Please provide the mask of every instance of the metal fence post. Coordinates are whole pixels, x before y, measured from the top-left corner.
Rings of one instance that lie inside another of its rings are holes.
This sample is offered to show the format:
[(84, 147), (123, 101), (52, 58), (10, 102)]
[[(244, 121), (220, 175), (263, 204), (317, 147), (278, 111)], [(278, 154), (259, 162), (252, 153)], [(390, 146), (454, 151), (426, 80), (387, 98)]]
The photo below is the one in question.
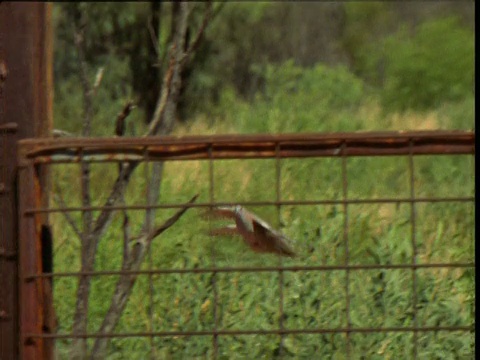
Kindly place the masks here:
[(37, 217), (33, 214), (26, 214), (25, 211), (36, 206), (35, 184), (35, 171), (32, 165), (24, 167), (20, 167), (18, 173), (19, 235), (19, 290), (20, 324), (20, 358), (26, 360), (43, 359), (43, 338), (32, 338), (28, 334), (41, 334), (43, 322), (43, 283), (42, 279), (26, 279), (27, 275), (36, 274), (41, 273), (40, 224)]
[[(5, 250), (7, 255), (12, 255), (7, 259), (2, 255), (0, 261), (0, 276), (7, 287), (0, 289), (1, 297), (5, 298), (3, 320), (0, 318), (0, 358), (18, 360), (24, 344), (20, 340), (18, 293), (18, 260), (15, 252), (20, 250), (17, 228), (19, 224), (17, 217), (18, 211), (14, 189), (16, 173), (17, 150), (16, 141), (23, 138), (44, 137), (51, 133), (52, 123), (53, 69), (52, 65), (53, 47), (53, 30), (51, 18), (52, 12), (52, 4), (39, 2), (24, 3), (5, 1), (0, 3), (0, 122), (2, 129), (9, 125), (15, 124), (15, 140), (10, 141), (10, 135), (0, 147), (5, 147), (6, 151), (2, 153), (2, 173), (6, 191), (1, 195), (2, 213), (2, 242), (10, 244)], [(48, 173), (42, 169), (40, 176), (44, 205), (48, 205)], [(35, 358), (53, 358), (53, 348), (46, 345), (44, 354)], [(48, 227), (48, 216), (40, 216), (44, 225)], [(23, 226), (27, 219), (23, 219), (20, 229), (23, 233)], [(20, 170), (23, 174), (27, 170)]]

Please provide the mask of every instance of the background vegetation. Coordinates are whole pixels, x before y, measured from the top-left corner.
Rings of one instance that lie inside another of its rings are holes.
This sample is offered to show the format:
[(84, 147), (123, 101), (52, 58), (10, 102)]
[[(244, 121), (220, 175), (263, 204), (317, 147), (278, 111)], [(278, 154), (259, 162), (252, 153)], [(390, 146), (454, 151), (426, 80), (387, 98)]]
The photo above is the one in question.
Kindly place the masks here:
[[(326, 132), (368, 130), (443, 129), (474, 129), (473, 3), (352, 2), (332, 3), (271, 3), (226, 3), (215, 17), (194, 60), (185, 73), (176, 134)], [(343, 229), (346, 215), (351, 264), (411, 263), (413, 254), (410, 204), (350, 205), (346, 214), (341, 206), (283, 206), (280, 211), (267, 207), (251, 208), (295, 240), (300, 257), (282, 261), (284, 265), (332, 265), (345, 263)], [(87, 56), (92, 78), (99, 67), (105, 67), (105, 76), (96, 96), (93, 132), (96, 136), (112, 136), (116, 115), (129, 98), (140, 104), (128, 119), (128, 135), (142, 134), (149, 111), (149, 78), (158, 74), (145, 44), (150, 40), (144, 26), (152, 11), (150, 3), (84, 4), (89, 16)], [(116, 332), (213, 329), (212, 274), (140, 276)], [(205, 234), (211, 224), (200, 218), (198, 210), (190, 210), (175, 226), (155, 242), (145, 268), (193, 268), (209, 266), (254, 266), (279, 264), (275, 256), (258, 256), (246, 250), (239, 238), (209, 238)], [(414, 326), (412, 271), (408, 270), (351, 271), (349, 283), (351, 298), (349, 317), (353, 326)], [(284, 273), (284, 327), (289, 328), (345, 327), (347, 323), (344, 271)], [(216, 278), (219, 300), (218, 327), (222, 329), (276, 329), (279, 321), (279, 274), (267, 273), (220, 273)], [(470, 262), (473, 256), (473, 203), (424, 203), (415, 205), (416, 221), (417, 263)], [(421, 326), (470, 325), (474, 320), (474, 274), (470, 269), (424, 269), (416, 271), (417, 323)], [(81, 130), (82, 100), (71, 30), (65, 16), (71, 4), (55, 4), (56, 41), (55, 68), (55, 127), (75, 133)], [(215, 161), (215, 200), (222, 201), (275, 200), (274, 160)], [(282, 199), (341, 199), (341, 165), (338, 159), (283, 159), (280, 186)], [(349, 198), (409, 197), (408, 160), (402, 157), (348, 159)], [(415, 196), (474, 196), (473, 159), (468, 156), (417, 156), (415, 160)], [(201, 337), (135, 338), (112, 340), (108, 359), (186, 359), (208, 359), (212, 352), (212, 338)], [(209, 200), (208, 167), (202, 161), (166, 162), (161, 195), (161, 202), (182, 202), (199, 192), (201, 201)], [(411, 332), (351, 334), (353, 358), (409, 358), (413, 342)], [(284, 338), (284, 359), (345, 358), (345, 334), (327, 335), (289, 335)], [(473, 334), (446, 332), (419, 332), (419, 358), (469, 358), (473, 353)], [(279, 336), (220, 336), (219, 359), (275, 358), (279, 348)], [(54, 215), (55, 247), (55, 271), (79, 271), (79, 243), (60, 215)], [(60, 333), (71, 332), (77, 278), (55, 278), (55, 300)], [(122, 260), (121, 216), (117, 213), (110, 231), (101, 242), (96, 264), (98, 270), (118, 269)], [(114, 288), (115, 275), (97, 278), (92, 284), (90, 330), (96, 332)], [(53, 169), (70, 205), (80, 205), (79, 166), (63, 165)], [(116, 163), (92, 167), (95, 205), (101, 205), (118, 171)], [(145, 204), (144, 168), (139, 166), (130, 183), (126, 203)], [(161, 9), (159, 28), (169, 27), (168, 2)], [(68, 358), (69, 340), (57, 342), (60, 358)], [(158, 224), (174, 211), (158, 211)], [(144, 214), (129, 211), (132, 224)], [(160, 30), (159, 51), (166, 40)]]

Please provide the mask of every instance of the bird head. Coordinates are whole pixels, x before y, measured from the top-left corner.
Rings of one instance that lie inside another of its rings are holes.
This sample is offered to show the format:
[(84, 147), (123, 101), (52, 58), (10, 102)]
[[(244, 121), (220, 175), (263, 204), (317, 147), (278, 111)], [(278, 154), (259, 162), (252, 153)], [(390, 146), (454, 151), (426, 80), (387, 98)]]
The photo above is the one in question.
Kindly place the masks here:
[(234, 213), (237, 215), (241, 214), (242, 210), (242, 206), (238, 205), (235, 205), (233, 209)]

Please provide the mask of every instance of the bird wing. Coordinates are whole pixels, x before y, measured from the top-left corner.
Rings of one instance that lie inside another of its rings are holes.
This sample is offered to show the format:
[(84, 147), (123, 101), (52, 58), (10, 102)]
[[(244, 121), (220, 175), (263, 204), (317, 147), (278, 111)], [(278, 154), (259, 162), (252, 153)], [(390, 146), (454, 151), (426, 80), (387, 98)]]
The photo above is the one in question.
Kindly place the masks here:
[(235, 219), (236, 215), (234, 209), (235, 208), (225, 207), (215, 207), (217, 208), (209, 209), (202, 214), (202, 216), (206, 218), (213, 217), (218, 218)]
[(239, 235), (239, 233), (237, 227), (234, 225), (229, 225), (227, 226), (213, 229), (208, 232), (209, 235), (214, 236), (220, 236), (235, 235)]
[(280, 255), (294, 257), (296, 253), (289, 244), (289, 240), (282, 234), (274, 229), (266, 222), (254, 214), (241, 207), (240, 209), (233, 207), (217, 207), (209, 210), (203, 214), (207, 217), (234, 219), (236, 224), (214, 229), (209, 232), (212, 235), (242, 235), (247, 242), (257, 251), (264, 252), (272, 252)]
[(254, 219), (253, 224), (254, 233), (262, 240), (258, 242), (264, 243), (264, 249), (278, 254), (292, 257), (297, 256), (295, 252), (287, 242), (287, 238), (282, 234), (278, 232), (273, 229), (266, 223), (262, 221), (260, 222)]

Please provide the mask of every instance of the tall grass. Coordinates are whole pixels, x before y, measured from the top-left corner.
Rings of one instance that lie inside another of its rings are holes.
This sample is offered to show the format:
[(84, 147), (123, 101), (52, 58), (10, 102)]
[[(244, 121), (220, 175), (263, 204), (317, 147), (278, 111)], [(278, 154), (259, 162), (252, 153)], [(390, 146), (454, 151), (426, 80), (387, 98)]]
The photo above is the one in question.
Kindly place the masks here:
[[(280, 320), (280, 290), (283, 294), (283, 326), (289, 329), (346, 327), (349, 320), (353, 327), (391, 327), (469, 325), (474, 322), (474, 273), (466, 269), (416, 269), (415, 287), (411, 269), (349, 271), (349, 309), (346, 313), (346, 271), (304, 271), (277, 273), (170, 274), (139, 277), (116, 332), (230, 329), (278, 329)], [(415, 226), (412, 230), (410, 203), (349, 205), (346, 210), (339, 205), (284, 206), (280, 208), (261, 206), (251, 209), (295, 240), (299, 258), (282, 260), (283, 265), (331, 265), (356, 264), (387, 264), (412, 263), (415, 236), (417, 263), (472, 262), (474, 252), (472, 203), (415, 203)], [(294, 89), (276, 96), (260, 98), (248, 105), (226, 91), (218, 107), (208, 115), (201, 115), (176, 129), (176, 134), (187, 134), (430, 129), (473, 129), (473, 98), (447, 104), (431, 111), (384, 115), (374, 95), (365, 95), (351, 103), (335, 106), (307, 91)], [(239, 238), (211, 238), (205, 234), (212, 224), (200, 217), (200, 210), (190, 209), (178, 223), (155, 240), (143, 268), (176, 268), (189, 269), (214, 266), (275, 266), (280, 260), (273, 255), (260, 255), (250, 252)], [(348, 199), (407, 198), (411, 192), (407, 157), (347, 158)], [(339, 159), (282, 159), (280, 183), (281, 198), (287, 200), (342, 199), (341, 164)], [(215, 201), (275, 200), (275, 160), (223, 160), (214, 162)], [(474, 196), (473, 163), (471, 156), (415, 156), (414, 163), (414, 192), (417, 197), (448, 196)], [(115, 339), (110, 343), (108, 359), (145, 359), (151, 355), (158, 359), (207, 359), (214, 353), (210, 336), (173, 337)], [(201, 161), (166, 161), (160, 202), (184, 202), (197, 192), (202, 202), (210, 199), (208, 163)], [(351, 358), (386, 359), (410, 358), (414, 335), (410, 332), (350, 334)], [(346, 334), (306, 334), (284, 336), (282, 355), (285, 359), (346, 358)], [(218, 336), (218, 359), (271, 359), (279, 353), (280, 337), (272, 335)], [(467, 358), (472, 355), (473, 334), (445, 332), (418, 332), (418, 358)], [(55, 242), (55, 271), (79, 271), (80, 243), (59, 213), (51, 216)], [(96, 260), (96, 270), (120, 269), (122, 255), (121, 215), (118, 211), (100, 244)], [(59, 333), (71, 332), (77, 284), (76, 277), (55, 278), (55, 305), (59, 321)], [(92, 280), (89, 332), (97, 330), (107, 309), (117, 276), (102, 276)], [(71, 207), (80, 204), (79, 165), (54, 166), (54, 175)], [(117, 164), (92, 166), (93, 199), (96, 206), (102, 204), (118, 171)], [(146, 204), (145, 165), (141, 165), (133, 176), (126, 195), (127, 204)], [(144, 211), (128, 211), (134, 230), (141, 227)], [(69, 341), (58, 340), (57, 348), (61, 358), (69, 359)], [(161, 224), (174, 210), (158, 210), (156, 221)], [(218, 295), (215, 321), (214, 286)], [(79, 224), (81, 214), (73, 213)]]

